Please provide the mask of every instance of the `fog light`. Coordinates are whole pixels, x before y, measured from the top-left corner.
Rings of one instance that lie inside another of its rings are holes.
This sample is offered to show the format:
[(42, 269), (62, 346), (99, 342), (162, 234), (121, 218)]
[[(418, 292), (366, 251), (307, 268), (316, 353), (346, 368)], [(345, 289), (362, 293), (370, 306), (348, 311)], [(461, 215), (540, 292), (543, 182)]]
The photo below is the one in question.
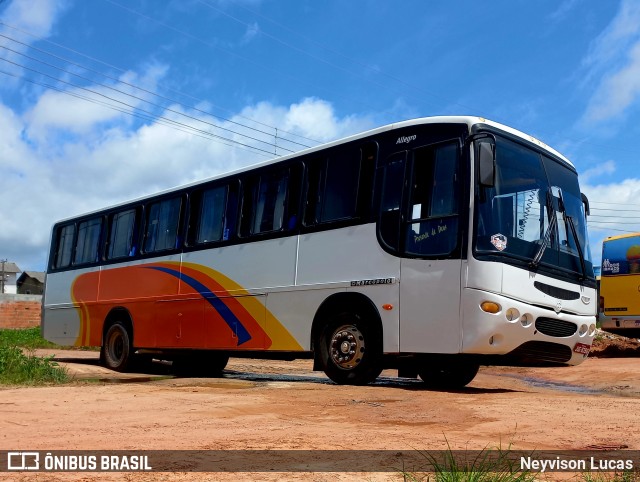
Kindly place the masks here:
[(500, 305), (494, 302), (486, 301), (485, 301), (481, 303), (480, 308), (484, 311), (488, 313), (494, 314), (498, 313), (502, 310), (501, 309)]
[(518, 310), (514, 308), (510, 308), (505, 312), (505, 316), (508, 321), (512, 322), (516, 321), (520, 318), (520, 314)]
[(523, 314), (520, 320), (522, 326), (525, 327), (529, 327), (533, 322), (533, 316), (530, 314)]

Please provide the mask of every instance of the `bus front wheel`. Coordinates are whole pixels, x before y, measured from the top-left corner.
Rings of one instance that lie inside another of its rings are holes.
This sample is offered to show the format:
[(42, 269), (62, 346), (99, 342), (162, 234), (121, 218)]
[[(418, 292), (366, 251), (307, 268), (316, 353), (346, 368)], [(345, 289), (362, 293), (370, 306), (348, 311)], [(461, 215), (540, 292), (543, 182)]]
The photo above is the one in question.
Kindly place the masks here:
[(319, 361), (325, 373), (330, 379), (339, 384), (358, 385), (365, 385), (375, 380), (382, 370), (382, 349), (380, 339), (376, 334), (375, 329), (364, 321), (357, 313), (342, 313), (333, 319), (322, 332), (317, 343)]
[(117, 322), (110, 326), (105, 335), (103, 344), (101, 350), (101, 359), (106, 367), (119, 372), (125, 372), (131, 363), (133, 351), (130, 334), (122, 323)]
[(469, 362), (461, 363), (441, 362), (443, 363), (425, 363), (417, 369), (420, 377), (428, 386), (436, 388), (455, 389), (463, 388), (473, 380), (478, 372), (479, 368), (478, 364)]

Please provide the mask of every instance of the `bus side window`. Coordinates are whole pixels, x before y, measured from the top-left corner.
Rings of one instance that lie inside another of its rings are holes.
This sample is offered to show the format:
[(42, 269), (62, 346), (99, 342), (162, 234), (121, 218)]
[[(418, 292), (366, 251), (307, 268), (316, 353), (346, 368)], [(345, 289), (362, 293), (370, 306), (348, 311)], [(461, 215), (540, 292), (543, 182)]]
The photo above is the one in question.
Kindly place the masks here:
[(181, 197), (175, 197), (153, 203), (148, 206), (148, 214), (146, 220), (145, 228), (144, 253), (173, 249), (177, 247), (181, 204)]
[[(310, 225), (355, 218), (360, 214), (358, 208), (363, 186), (362, 187), (361, 171), (363, 152), (360, 148), (353, 148), (346, 150), (337, 150), (330, 152), (329, 157), (312, 160), (309, 164), (308, 187), (305, 217), (305, 224)], [(371, 176), (366, 176), (366, 183), (371, 184)], [(373, 171), (373, 162), (369, 169)]]
[(292, 209), (288, 208), (291, 167), (263, 173), (258, 176), (243, 181), (242, 217), (241, 222), (240, 235), (244, 237), (259, 234), (281, 231), (289, 226), (289, 218), (285, 224), (285, 219)]
[(110, 215), (109, 232), (107, 254), (107, 259), (114, 259), (126, 257), (131, 257), (135, 255), (137, 250), (136, 242), (137, 238), (136, 229), (137, 209), (131, 209)]
[(219, 241), (223, 239), (225, 213), (228, 187), (226, 185), (215, 187), (200, 191), (196, 191), (192, 196), (191, 231), (189, 237), (190, 244), (201, 244)]
[(73, 245), (76, 228), (75, 224), (70, 224), (58, 228), (56, 236), (56, 247), (54, 264), (54, 268), (62, 268), (70, 266), (73, 252)]
[(100, 252), (100, 240), (102, 229), (103, 218), (99, 217), (78, 223), (78, 233), (73, 263), (75, 265), (99, 262)]

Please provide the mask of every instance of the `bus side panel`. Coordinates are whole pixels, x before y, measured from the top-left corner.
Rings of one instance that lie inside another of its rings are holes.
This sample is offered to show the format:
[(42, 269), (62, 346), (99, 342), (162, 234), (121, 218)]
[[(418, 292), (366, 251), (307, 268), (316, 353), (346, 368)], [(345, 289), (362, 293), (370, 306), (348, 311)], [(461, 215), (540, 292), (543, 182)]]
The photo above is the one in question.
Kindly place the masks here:
[[(62, 345), (89, 346), (93, 345), (91, 327), (82, 321), (97, 307), (97, 297), (100, 274), (99, 268), (91, 268), (83, 270), (66, 271), (57, 273), (51, 273), (47, 275), (48, 287), (45, 297), (43, 319), (43, 336), (48, 340)], [(77, 282), (81, 276), (91, 280), (79, 286)]]
[(303, 235), (300, 238), (298, 261), (297, 285), (319, 285), (338, 282), (355, 282), (369, 280), (393, 279), (398, 281), (400, 274), (400, 259), (389, 254), (382, 250), (377, 240), (375, 223), (344, 228)]
[[(399, 348), (399, 321), (400, 317), (399, 298), (400, 259), (383, 251), (377, 240), (375, 223), (301, 235), (298, 262), (297, 285), (316, 289), (330, 286), (335, 283), (348, 287), (354, 285), (348, 291), (360, 292), (372, 300), (382, 318), (383, 328), (383, 348), (385, 352), (397, 352)], [(395, 308), (387, 312), (381, 308), (387, 303)], [(311, 330), (310, 322), (305, 328)], [(310, 337), (310, 333), (304, 335)]]
[(604, 299), (605, 303), (604, 308), (606, 316), (617, 316), (621, 317), (630, 316), (640, 316), (640, 275), (628, 274), (630, 275), (608, 276), (601, 277), (601, 290), (600, 294)]
[(205, 300), (204, 330), (209, 348), (220, 348), (288, 350), (302, 350), (301, 344), (266, 306), (266, 293), (291, 289), (294, 284), (297, 246), (297, 237), (293, 236), (213, 249), (190, 252), (183, 254), (183, 288), (192, 292), (200, 292)]
[(399, 322), (400, 314), (400, 283), (394, 282), (389, 284), (382, 284), (353, 287), (347, 289), (348, 292), (356, 292), (362, 294), (371, 300), (380, 315), (383, 329), (383, 353), (396, 353), (400, 352), (400, 326)]
[(125, 308), (131, 315), (134, 331), (134, 343), (136, 347), (182, 347), (180, 335), (179, 319), (177, 315), (180, 311), (171, 306), (171, 302), (177, 299), (179, 291), (179, 272), (180, 268), (179, 255), (165, 257), (162, 261), (131, 264), (127, 266), (102, 270), (97, 308), (89, 313), (86, 323), (90, 324), (92, 333), (101, 332), (105, 318), (112, 309), (118, 307)]
[(273, 313), (273, 319), (267, 319), (267, 326), (270, 333), (279, 331), (281, 326), (287, 332), (276, 335), (271, 349), (289, 351), (310, 350), (311, 332), (312, 323), (315, 315), (321, 304), (332, 294), (345, 291), (345, 287), (333, 288), (313, 288), (303, 287), (303, 288), (275, 291), (267, 294), (267, 306), (269, 313)]

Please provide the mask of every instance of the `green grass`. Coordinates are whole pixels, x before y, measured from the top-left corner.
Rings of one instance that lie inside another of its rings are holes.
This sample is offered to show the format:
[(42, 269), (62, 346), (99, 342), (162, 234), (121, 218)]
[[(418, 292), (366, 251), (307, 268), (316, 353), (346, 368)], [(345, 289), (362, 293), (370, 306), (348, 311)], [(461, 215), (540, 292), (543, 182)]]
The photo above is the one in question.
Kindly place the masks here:
[(37, 357), (32, 354), (32, 350), (36, 348), (47, 348), (57, 346), (41, 338), (39, 328), (29, 328), (31, 329), (7, 330), (0, 330), (0, 384), (19, 385), (37, 385), (68, 382), (69, 378), (67, 371), (61, 367), (50, 357)]
[[(426, 463), (426, 469), (421, 469), (418, 473), (401, 471), (404, 482), (532, 482), (547, 480), (546, 475), (535, 471), (522, 470), (517, 460), (520, 453), (514, 453), (510, 448), (504, 449), (498, 447), (491, 449), (486, 448), (479, 451), (468, 451), (456, 453), (449, 448), (438, 457), (428, 452), (420, 452)], [(596, 473), (584, 472), (575, 474), (570, 480), (586, 482), (632, 482), (640, 480), (640, 469), (609, 473)], [(531, 452), (532, 457), (536, 452)]]
[(35, 328), (19, 329), (0, 329), (0, 345), (16, 346), (30, 349), (41, 348), (52, 348), (58, 346), (42, 338), (39, 327), (33, 327)]
[(485, 449), (463, 460), (456, 456), (450, 449), (445, 452), (443, 459), (438, 459), (427, 452), (423, 454), (430, 467), (430, 474), (426, 475), (403, 472), (403, 480), (409, 482), (425, 481), (432, 482), (534, 482), (538, 480), (536, 472), (521, 470), (519, 465), (510, 455), (510, 451), (498, 448), (490, 451)]

